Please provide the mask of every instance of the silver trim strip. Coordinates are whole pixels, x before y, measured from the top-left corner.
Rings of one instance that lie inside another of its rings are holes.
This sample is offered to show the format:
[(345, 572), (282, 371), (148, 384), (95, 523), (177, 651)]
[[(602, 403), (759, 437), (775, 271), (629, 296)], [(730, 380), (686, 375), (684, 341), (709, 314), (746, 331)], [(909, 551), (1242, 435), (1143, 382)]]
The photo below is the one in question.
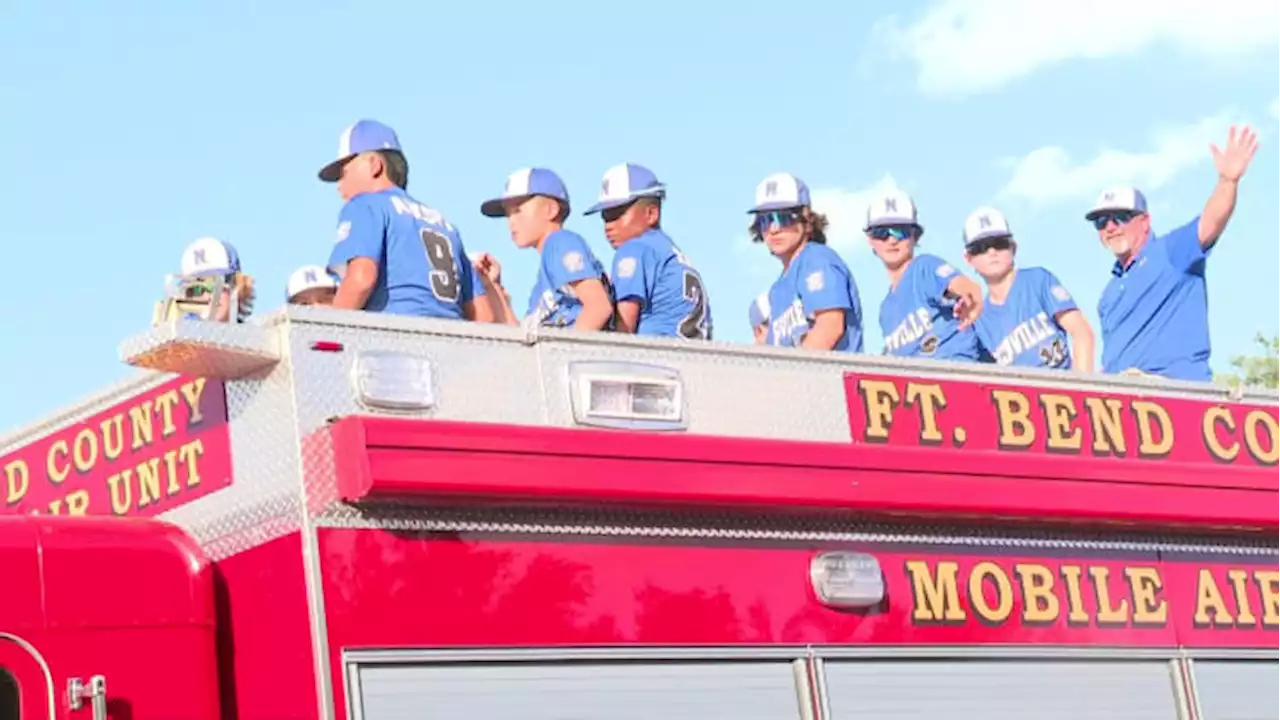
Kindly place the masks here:
[[(57, 692), (54, 686), (51, 669), (41, 652), (31, 643), (20, 636), (11, 633), (0, 631), (0, 640), (6, 640), (16, 645), (34, 659), (44, 676), (46, 687), (46, 695), (48, 711), (48, 718), (52, 719), (58, 716), (59, 705), (57, 699)], [(15, 683), (20, 682), (18, 677), (13, 676)], [(21, 685), (18, 685), (19, 693), (22, 694)]]

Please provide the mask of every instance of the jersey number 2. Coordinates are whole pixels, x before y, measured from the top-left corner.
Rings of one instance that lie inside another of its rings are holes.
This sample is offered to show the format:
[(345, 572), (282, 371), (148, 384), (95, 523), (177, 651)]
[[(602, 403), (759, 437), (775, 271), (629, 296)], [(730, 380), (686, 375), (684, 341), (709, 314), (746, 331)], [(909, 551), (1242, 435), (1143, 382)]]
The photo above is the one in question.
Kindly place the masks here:
[(431, 290), (437, 299), (447, 302), (456, 302), (459, 297), (459, 280), (456, 259), (449, 239), (431, 229), (423, 228), (420, 235), (431, 268), (430, 275)]
[(686, 270), (683, 275), (683, 296), (685, 300), (694, 303), (692, 310), (679, 324), (678, 332), (681, 337), (692, 339), (710, 339), (709, 325), (707, 315), (707, 302), (705, 290), (700, 277), (695, 273)]

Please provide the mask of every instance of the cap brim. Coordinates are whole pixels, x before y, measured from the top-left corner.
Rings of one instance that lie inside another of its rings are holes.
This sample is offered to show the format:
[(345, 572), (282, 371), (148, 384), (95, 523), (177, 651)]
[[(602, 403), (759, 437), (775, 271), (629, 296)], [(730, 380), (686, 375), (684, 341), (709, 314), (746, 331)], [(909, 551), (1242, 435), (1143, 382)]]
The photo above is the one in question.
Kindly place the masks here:
[(321, 181), (328, 182), (336, 182), (341, 178), (343, 168), (354, 156), (354, 154), (338, 159), (326, 165), (319, 171), (318, 176)]
[(1088, 221), (1092, 221), (1099, 215), (1110, 212), (1135, 212), (1132, 208), (1122, 207), (1095, 207), (1085, 214), (1085, 219)]
[(747, 214), (751, 214), (778, 210), (791, 209), (805, 207), (805, 205), (791, 202), (771, 202), (758, 205), (747, 211)]
[(485, 201), (480, 207), (480, 211), (482, 215), (492, 218), (504, 217), (507, 215), (504, 205), (505, 200), (511, 198), (498, 198)]
[(640, 191), (625, 197), (612, 199), (598, 202), (584, 211), (583, 215), (589, 215), (597, 213), (601, 211), (631, 204), (641, 199), (648, 198), (652, 198), (665, 199), (665, 186), (659, 186)]

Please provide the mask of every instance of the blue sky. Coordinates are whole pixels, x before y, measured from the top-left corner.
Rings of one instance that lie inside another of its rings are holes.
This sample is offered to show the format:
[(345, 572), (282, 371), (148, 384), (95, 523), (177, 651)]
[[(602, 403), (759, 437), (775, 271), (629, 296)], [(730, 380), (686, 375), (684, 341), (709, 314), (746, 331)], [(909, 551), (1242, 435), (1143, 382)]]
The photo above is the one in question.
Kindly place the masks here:
[[(535, 256), (513, 249), (502, 222), (481, 217), (477, 208), (517, 166), (544, 165), (562, 174), (579, 209), (586, 208), (608, 166), (629, 160), (651, 167), (670, 187), (663, 225), (706, 275), (719, 338), (747, 340), (746, 305), (777, 275), (776, 261), (746, 240), (745, 213), (759, 179), (784, 170), (803, 177), (833, 221), (833, 243), (851, 264), (871, 319), (888, 284), (856, 229), (869, 189), (894, 183), (916, 197), (926, 229), (925, 249), (959, 262), (961, 225), (967, 212), (989, 202), (1005, 211), (1020, 241), (1019, 264), (1047, 266), (1062, 278), (1091, 316), (1112, 262), (1081, 215), (1104, 185), (1136, 183), (1147, 192), (1158, 232), (1196, 215), (1216, 179), (1207, 146), (1234, 120), (1249, 120), (1261, 131), (1261, 148), (1243, 184), (1236, 216), (1212, 259), (1209, 277), (1214, 366), (1247, 349), (1255, 331), (1277, 329), (1280, 251), (1277, 103), (1280, 13), (1274, 0), (1039, 3), (1005, 0), (881, 3), (740, 1), (721, 9), (709, 3), (475, 3), (179, 2), (10, 3), (0, 16), (0, 151), (11, 163), (1, 182), (9, 276), (0, 289), (0, 430), (32, 420), (133, 372), (117, 360), (118, 341), (142, 329), (186, 242), (210, 234), (234, 243), (259, 284), (262, 310), (278, 305), (289, 271), (327, 257), (341, 201), (314, 173), (335, 154), (339, 131), (358, 118), (373, 117), (395, 126), (411, 159), (411, 193), (442, 211), (461, 229), (469, 250), (494, 251), (505, 262), (507, 287), (522, 298), (532, 281)], [(576, 215), (569, 223), (608, 258), (598, 218)], [(875, 321), (868, 323), (869, 350), (881, 348)]]

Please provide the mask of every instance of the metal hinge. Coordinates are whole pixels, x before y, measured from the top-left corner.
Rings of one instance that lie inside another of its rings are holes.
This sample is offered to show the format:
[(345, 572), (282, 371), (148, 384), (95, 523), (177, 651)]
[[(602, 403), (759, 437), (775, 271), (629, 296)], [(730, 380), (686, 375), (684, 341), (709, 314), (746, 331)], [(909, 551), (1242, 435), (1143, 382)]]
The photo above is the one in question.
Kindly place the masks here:
[(69, 709), (73, 711), (80, 710), (85, 707), (85, 699), (90, 702), (93, 720), (107, 720), (106, 681), (104, 675), (95, 675), (90, 677), (87, 683), (82, 678), (71, 678), (68, 683), (68, 697)]

